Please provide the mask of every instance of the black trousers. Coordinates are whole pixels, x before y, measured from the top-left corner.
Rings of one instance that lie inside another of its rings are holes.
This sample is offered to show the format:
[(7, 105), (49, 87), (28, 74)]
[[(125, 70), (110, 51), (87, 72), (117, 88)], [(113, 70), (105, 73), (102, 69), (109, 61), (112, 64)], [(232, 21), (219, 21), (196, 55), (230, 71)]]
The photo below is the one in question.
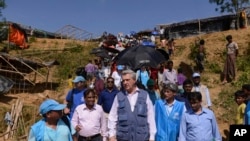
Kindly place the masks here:
[(78, 141), (103, 141), (103, 137), (99, 134), (94, 135), (89, 137), (80, 136), (79, 134)]

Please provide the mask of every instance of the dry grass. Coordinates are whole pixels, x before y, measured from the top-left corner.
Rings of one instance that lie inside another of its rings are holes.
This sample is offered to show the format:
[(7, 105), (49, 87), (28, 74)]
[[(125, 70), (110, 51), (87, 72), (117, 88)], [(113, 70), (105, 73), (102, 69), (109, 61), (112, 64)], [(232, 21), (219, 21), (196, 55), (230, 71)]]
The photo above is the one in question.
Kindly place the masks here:
[[(250, 29), (244, 29), (240, 30), (232, 30), (221, 32), (212, 33), (208, 34), (180, 39), (176, 39), (177, 52), (173, 59), (174, 63), (176, 69), (180, 63), (184, 62), (190, 65), (194, 65), (194, 61), (189, 59), (190, 51), (190, 47), (194, 45), (199, 39), (204, 39), (206, 43), (205, 42), (206, 52), (206, 60), (208, 64), (215, 63), (222, 69), (225, 57), (223, 54), (225, 51), (226, 40), (225, 39), (226, 35), (230, 34), (233, 36), (233, 40), (239, 44), (240, 57), (245, 55), (245, 51), (249, 48), (250, 34)], [(40, 118), (37, 115), (38, 111), (34, 111), (34, 109), (37, 109), (41, 102), (46, 96), (62, 101), (68, 89), (66, 86), (66, 81), (65, 77), (60, 79), (61, 78), (53, 78), (59, 76), (52, 73), (57, 72), (58, 68), (54, 68), (51, 75), (53, 80), (60, 80), (60, 88), (55, 91), (47, 90), (41, 93), (35, 94), (24, 93), (16, 94), (9, 94), (0, 96), (1, 101), (0, 106), (3, 107), (0, 111), (2, 115), (4, 115), (12, 103), (14, 103), (16, 98), (21, 98), (25, 99), (25, 105), (30, 108), (26, 108), (25, 111), (31, 114), (24, 113), (26, 123), (25, 125), (28, 132), (28, 130), (30, 125)], [(73, 73), (76, 65), (82, 66), (86, 64), (88, 58), (92, 57), (88, 53), (91, 48), (97, 44), (89, 43), (85, 42), (68, 40), (52, 39), (36, 39), (36, 41), (32, 42), (29, 49), (21, 51), (19, 50), (11, 51), (10, 54), (40, 54), (36, 56), (42, 56), (47, 55), (46, 59), (51, 59), (56, 56), (59, 57), (58, 54), (63, 54), (63, 52), (64, 51), (53, 51), (43, 54), (42, 52), (46, 50), (61, 50), (67, 48), (75, 47), (75, 45), (80, 45), (85, 47), (82, 51), (82, 60), (80, 64), (74, 64), (72, 68), (67, 68), (71, 71), (68, 73)], [(213, 102), (217, 102), (218, 95), (225, 89), (232, 87), (231, 83), (224, 86), (220, 86), (220, 75), (212, 72), (212, 71), (206, 68), (204, 73), (202, 75), (202, 80), (204, 84), (208, 85), (211, 95)], [(229, 129), (229, 125), (231, 121), (226, 122), (225, 117), (221, 114), (224, 108), (219, 106), (221, 104), (215, 103), (213, 109), (216, 114), (219, 126), (220, 126), (221, 134), (226, 138), (224, 131)], [(3, 133), (6, 126), (3, 125), (3, 116), (0, 117), (0, 133)], [(74, 55), (70, 52), (64, 54), (64, 55)], [(71, 60), (71, 62), (76, 61), (75, 58)], [(237, 74), (241, 74), (240, 70)], [(238, 89), (236, 86), (234, 89)]]

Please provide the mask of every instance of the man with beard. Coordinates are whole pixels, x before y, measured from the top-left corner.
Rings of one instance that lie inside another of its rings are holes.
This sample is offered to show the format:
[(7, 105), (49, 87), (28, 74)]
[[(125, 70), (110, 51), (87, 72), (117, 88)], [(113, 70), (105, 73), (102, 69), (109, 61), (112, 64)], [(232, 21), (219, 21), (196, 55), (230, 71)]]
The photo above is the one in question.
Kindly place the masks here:
[(191, 76), (193, 77), (193, 81), (194, 85), (192, 91), (193, 92), (200, 92), (202, 96), (203, 100), (202, 101), (202, 106), (207, 108), (211, 109), (211, 107), (212, 105), (209, 91), (206, 85), (201, 84), (201, 80), (200, 76), (201, 77), (199, 73), (195, 73)]

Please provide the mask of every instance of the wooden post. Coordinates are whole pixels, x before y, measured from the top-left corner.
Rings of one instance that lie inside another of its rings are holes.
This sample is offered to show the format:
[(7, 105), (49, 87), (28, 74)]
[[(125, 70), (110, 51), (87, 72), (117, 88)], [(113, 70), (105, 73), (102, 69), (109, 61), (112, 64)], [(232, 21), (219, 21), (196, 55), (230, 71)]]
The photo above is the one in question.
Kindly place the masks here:
[(198, 24), (199, 28), (198, 26), (199, 30), (199, 34), (200, 36), (201, 28), (200, 19), (198, 19)]
[(6, 139), (13, 138), (14, 133), (15, 135), (15, 130), (17, 129), (18, 121), (20, 115), (22, 111), (23, 106), (23, 102), (19, 99), (18, 98), (16, 102), (13, 106), (12, 104), (11, 116), (13, 121), (13, 125), (9, 125), (7, 128), (7, 134), (5, 134), (4, 138)]

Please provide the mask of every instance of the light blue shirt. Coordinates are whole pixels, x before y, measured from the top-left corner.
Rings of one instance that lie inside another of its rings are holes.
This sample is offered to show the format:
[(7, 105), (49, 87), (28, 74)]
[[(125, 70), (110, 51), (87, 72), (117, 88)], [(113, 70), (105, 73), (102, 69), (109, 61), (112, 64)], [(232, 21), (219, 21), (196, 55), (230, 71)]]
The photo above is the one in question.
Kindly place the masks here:
[(165, 100), (165, 106), (168, 117), (169, 115), (172, 111), (174, 104), (176, 100), (174, 100), (174, 101), (170, 106)]
[[(75, 129), (74, 128), (71, 123), (71, 134), (69, 128), (60, 118), (57, 124), (57, 128), (55, 129), (53, 129), (47, 126), (45, 126), (44, 130), (43, 141), (72, 141), (72, 138), (69, 138), (70, 135), (70, 137), (76, 133)], [(31, 130), (30, 131), (28, 141), (37, 141), (35, 133)]]
[(212, 111), (206, 108), (202, 108), (202, 112), (200, 114), (196, 114), (192, 111), (189, 111), (185, 112), (182, 118), (180, 126), (179, 139), (179, 141), (222, 141), (222, 138), (219, 132), (219, 129), (217, 124), (216, 119)]
[[(165, 102), (165, 106), (168, 117), (169, 115), (172, 111), (173, 107), (176, 102), (175, 98), (173, 102), (170, 106), (167, 102), (166, 100)], [(186, 113), (186, 109), (185, 105), (182, 112), (184, 114), (185, 111)]]
[(75, 108), (79, 105), (84, 103), (84, 97), (83, 95), (86, 89), (79, 90), (74, 88), (75, 89), (70, 90), (67, 95), (66, 97), (66, 101), (72, 101), (72, 96), (71, 96), (73, 93), (73, 105), (71, 107), (70, 112), (70, 116), (69, 118), (71, 119), (73, 115)]
[(146, 87), (144, 88), (147, 88), (147, 82), (150, 78), (148, 73), (147, 70), (143, 71), (138, 70), (136, 76), (137, 74), (137, 80), (141, 80), (142, 84)]

